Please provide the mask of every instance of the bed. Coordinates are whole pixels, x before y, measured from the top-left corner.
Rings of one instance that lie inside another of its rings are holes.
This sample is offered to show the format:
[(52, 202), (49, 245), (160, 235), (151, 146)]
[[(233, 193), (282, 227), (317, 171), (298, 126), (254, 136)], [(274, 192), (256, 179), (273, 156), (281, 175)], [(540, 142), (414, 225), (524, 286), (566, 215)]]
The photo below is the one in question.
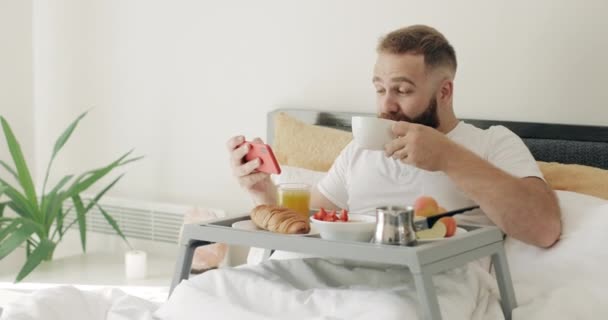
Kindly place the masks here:
[[(38, 319), (35, 315), (46, 314), (45, 319), (81, 319), (97, 311), (100, 319), (190, 319), (239, 318), (256, 319), (279, 318), (338, 319), (346, 318), (359, 319), (373, 318), (392, 319), (418, 318), (416, 298), (410, 285), (394, 286), (395, 279), (403, 276), (398, 271), (372, 270), (360, 267), (348, 267), (321, 259), (299, 259), (271, 260), (256, 265), (210, 271), (181, 283), (165, 304), (152, 303), (115, 292), (98, 297), (105, 302), (103, 306), (91, 304), (95, 299), (93, 294), (75, 291), (71, 288), (57, 288), (52, 291), (41, 291), (7, 309), (5, 313), (17, 320)], [(557, 193), (563, 213), (563, 234), (558, 244), (547, 250), (533, 247), (507, 237), (505, 245), (519, 307), (513, 311), (513, 319), (593, 319), (608, 318), (608, 300), (604, 292), (608, 285), (605, 266), (608, 261), (608, 231), (608, 196), (601, 198), (608, 175), (608, 127), (479, 120), (464, 120), (482, 128), (502, 124), (521, 136), (541, 165), (558, 162), (565, 167), (548, 167), (574, 186), (560, 184)], [(492, 274), (472, 265), (434, 277), (443, 319), (503, 319)], [(268, 113), (268, 141), (276, 145), (277, 115), (285, 116), (298, 123), (297, 131), (305, 136), (321, 127), (341, 130), (332, 132), (348, 140), (351, 116), (366, 114), (295, 109), (279, 109)], [(298, 179), (318, 179), (323, 176), (321, 161), (308, 165), (297, 166), (303, 159), (288, 159), (294, 161), (284, 164), (286, 175)], [(88, 302), (91, 308), (78, 315), (73, 306), (74, 301)], [(331, 155), (325, 162), (330, 161), (335, 154), (322, 149), (315, 151)], [(584, 179), (593, 180), (593, 186), (579, 184)], [(590, 189), (601, 190), (592, 196), (583, 192)], [(338, 286), (333, 280), (338, 278), (349, 285)], [(47, 311), (49, 300), (53, 302), (53, 312)], [(317, 287), (302, 282), (303, 278), (312, 281)], [(377, 287), (365, 286), (373, 281)], [(70, 304), (62, 295), (71, 297)], [(66, 314), (59, 314), (62, 307)]]

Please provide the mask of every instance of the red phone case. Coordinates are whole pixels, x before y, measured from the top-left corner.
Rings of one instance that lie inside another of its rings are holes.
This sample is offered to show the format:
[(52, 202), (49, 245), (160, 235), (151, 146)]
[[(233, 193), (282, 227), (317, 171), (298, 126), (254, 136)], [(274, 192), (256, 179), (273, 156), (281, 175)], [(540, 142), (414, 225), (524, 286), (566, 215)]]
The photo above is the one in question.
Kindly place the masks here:
[(261, 159), (261, 165), (257, 169), (257, 171), (263, 172), (271, 174), (281, 174), (281, 169), (278, 162), (275, 157), (273, 152), (270, 146), (262, 143), (244, 142), (250, 144), (250, 149), (245, 158), (246, 161), (250, 161), (257, 158)]

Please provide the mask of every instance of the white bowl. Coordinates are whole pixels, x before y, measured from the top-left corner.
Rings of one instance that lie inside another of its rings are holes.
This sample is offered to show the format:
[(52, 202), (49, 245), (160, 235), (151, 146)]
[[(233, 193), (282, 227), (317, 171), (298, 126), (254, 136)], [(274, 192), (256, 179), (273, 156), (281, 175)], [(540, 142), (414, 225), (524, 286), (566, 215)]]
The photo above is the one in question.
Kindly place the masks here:
[(392, 132), (392, 127), (395, 122), (391, 120), (373, 117), (366, 117), (356, 116), (352, 118), (351, 126), (354, 139), (359, 146), (364, 149), (375, 150), (384, 150), (384, 145), (393, 140), (394, 136)]
[(313, 223), (315, 228), (320, 234), (321, 238), (329, 240), (359, 241), (366, 242), (370, 241), (375, 230), (376, 222), (376, 216), (357, 214), (349, 214), (349, 221), (345, 222), (340, 221), (332, 222), (318, 220), (313, 217), (310, 217), (311, 223)]

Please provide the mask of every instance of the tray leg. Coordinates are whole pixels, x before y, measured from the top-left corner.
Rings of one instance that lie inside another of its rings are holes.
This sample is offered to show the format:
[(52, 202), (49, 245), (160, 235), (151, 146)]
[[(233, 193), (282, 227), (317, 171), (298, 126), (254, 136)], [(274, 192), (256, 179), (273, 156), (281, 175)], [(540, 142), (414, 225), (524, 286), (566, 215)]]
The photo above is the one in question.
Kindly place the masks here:
[(268, 249), (264, 249), (262, 260), (262, 261), (266, 261), (269, 260), (269, 259), (274, 252), (276, 250)]
[(517, 307), (517, 304), (512, 281), (505, 252), (504, 246), (500, 245), (496, 253), (492, 254), (492, 262), (494, 266), (501, 297), (501, 306), (506, 320), (511, 320), (512, 310)]
[(432, 274), (424, 269), (419, 273), (412, 273), (414, 278), (417, 292), (419, 298), (422, 315), (424, 320), (441, 320), (441, 315), (438, 302), (434, 285), (432, 279)]
[(179, 250), (172, 282), (169, 293), (169, 297), (173, 291), (178, 284), (183, 280), (189, 277), (192, 264), (193, 256), (194, 252), (197, 247), (205, 245), (212, 244), (212, 242), (202, 241), (186, 241), (179, 246)]

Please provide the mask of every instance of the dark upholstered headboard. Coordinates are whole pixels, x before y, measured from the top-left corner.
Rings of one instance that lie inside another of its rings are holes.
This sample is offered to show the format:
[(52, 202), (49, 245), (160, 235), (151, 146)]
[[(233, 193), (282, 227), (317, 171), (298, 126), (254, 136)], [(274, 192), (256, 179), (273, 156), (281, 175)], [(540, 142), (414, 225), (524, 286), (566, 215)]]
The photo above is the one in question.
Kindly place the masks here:
[[(570, 164), (579, 164), (608, 169), (608, 127), (557, 124), (501, 121), (468, 119), (462, 119), (464, 121), (484, 129), (494, 125), (502, 125), (508, 128), (522, 138), (534, 156), (538, 161), (555, 162)], [(299, 109), (278, 109), (268, 114), (268, 132), (267, 137), (271, 144), (274, 131), (273, 120), (274, 113), (284, 112), (305, 123), (334, 128), (351, 132), (351, 118), (356, 115), (375, 116), (374, 114), (368, 113), (336, 112)]]

